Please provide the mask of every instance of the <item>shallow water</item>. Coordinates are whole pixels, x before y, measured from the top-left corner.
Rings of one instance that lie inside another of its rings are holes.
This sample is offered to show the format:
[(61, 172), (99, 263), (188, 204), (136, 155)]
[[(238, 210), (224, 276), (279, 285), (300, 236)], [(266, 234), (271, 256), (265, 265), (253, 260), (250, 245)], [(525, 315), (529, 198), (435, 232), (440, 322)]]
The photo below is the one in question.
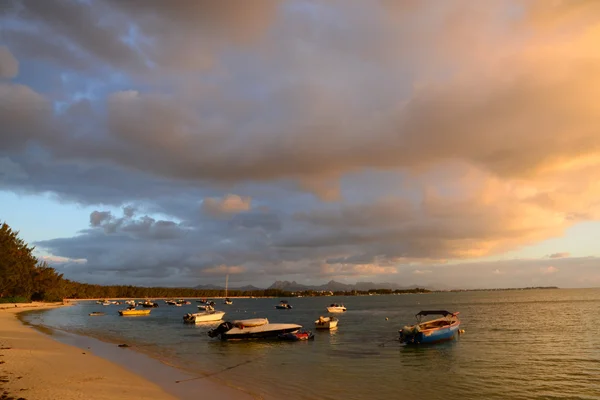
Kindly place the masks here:
[[(92, 302), (26, 315), (29, 322), (111, 341), (136, 345), (137, 349), (195, 374), (206, 374), (248, 389), (266, 399), (435, 399), (458, 397), (465, 399), (599, 399), (600, 392), (600, 289), (561, 289), (551, 290), (439, 293), (416, 295), (302, 298), (289, 299), (293, 310), (275, 310), (278, 299), (235, 299), (232, 306), (218, 304), (217, 308), (226, 311), (226, 320), (266, 317), (272, 322), (297, 323), (315, 332), (315, 340), (308, 342), (275, 342), (253, 341), (224, 342), (207, 337), (207, 331), (216, 325), (187, 325), (182, 323), (182, 314), (195, 311), (196, 304), (180, 307), (168, 306), (162, 302), (148, 317), (119, 317), (116, 312), (124, 306), (101, 306)], [(454, 341), (427, 347), (401, 346), (397, 340), (399, 328), (414, 321), (414, 314), (423, 309), (443, 309), (460, 312), (461, 326), (466, 332)], [(349, 310), (339, 316), (339, 329), (331, 332), (314, 331), (314, 319), (327, 314), (325, 306), (334, 302), (343, 302)], [(102, 311), (108, 314), (100, 317), (87, 316), (91, 311)]]

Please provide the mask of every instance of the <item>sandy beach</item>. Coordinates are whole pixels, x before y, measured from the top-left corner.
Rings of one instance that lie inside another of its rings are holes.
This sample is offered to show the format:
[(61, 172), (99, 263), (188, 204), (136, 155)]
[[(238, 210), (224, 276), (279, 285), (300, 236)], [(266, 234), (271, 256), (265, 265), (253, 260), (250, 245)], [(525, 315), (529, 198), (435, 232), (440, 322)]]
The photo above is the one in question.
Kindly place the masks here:
[[(24, 325), (17, 317), (17, 313), (37, 309), (44, 309), (63, 306), (61, 303), (33, 303), (14, 305), (0, 305), (0, 395), (4, 399), (46, 400), (57, 399), (65, 400), (88, 399), (92, 400), (137, 399), (170, 399), (197, 398), (198, 390), (204, 395), (228, 399), (236, 399), (253, 398), (247, 394), (207, 380), (194, 381), (192, 386), (178, 390), (167, 390), (153, 382), (161, 382), (151, 375), (147, 379), (135, 373), (124, 367), (91, 353), (109, 345), (98, 343), (98, 346), (82, 348), (62, 343), (30, 326)], [(137, 365), (144, 364), (147, 369), (150, 365), (156, 375), (161, 363), (155, 360), (145, 359), (143, 355), (130, 351), (128, 359), (137, 359)]]

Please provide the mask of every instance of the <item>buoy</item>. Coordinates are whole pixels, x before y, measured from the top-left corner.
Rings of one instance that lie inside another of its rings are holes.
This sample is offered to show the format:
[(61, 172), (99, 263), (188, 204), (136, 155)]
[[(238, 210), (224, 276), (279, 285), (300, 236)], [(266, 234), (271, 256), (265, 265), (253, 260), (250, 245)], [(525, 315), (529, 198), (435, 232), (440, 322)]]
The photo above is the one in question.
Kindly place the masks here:
[(387, 321), (390, 319), (387, 317), (384, 319)]

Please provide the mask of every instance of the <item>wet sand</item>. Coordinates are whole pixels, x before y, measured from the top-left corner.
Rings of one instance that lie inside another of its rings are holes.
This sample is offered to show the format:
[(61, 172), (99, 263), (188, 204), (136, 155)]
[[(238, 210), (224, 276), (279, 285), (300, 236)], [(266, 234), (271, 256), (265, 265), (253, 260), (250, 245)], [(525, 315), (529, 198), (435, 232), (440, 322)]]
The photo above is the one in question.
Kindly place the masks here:
[(58, 399), (65, 400), (78, 399), (105, 400), (118, 398), (135, 399), (197, 399), (199, 395), (206, 398), (235, 399), (253, 399), (250, 395), (234, 388), (219, 384), (202, 377), (195, 377), (165, 365), (158, 361), (127, 348), (122, 348), (90, 338), (55, 331), (41, 332), (22, 323), (16, 316), (20, 312), (60, 307), (62, 303), (15, 304), (0, 304), (0, 396), (10, 399), (43, 400)]

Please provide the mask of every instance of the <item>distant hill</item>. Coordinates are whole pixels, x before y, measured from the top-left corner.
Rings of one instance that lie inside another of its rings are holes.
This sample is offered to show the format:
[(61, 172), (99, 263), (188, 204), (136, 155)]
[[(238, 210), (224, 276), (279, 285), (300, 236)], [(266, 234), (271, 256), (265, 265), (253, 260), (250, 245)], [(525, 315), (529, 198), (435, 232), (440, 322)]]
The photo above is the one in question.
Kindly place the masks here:
[(402, 290), (414, 289), (423, 286), (421, 285), (416, 285), (404, 286), (394, 283), (357, 282), (356, 284), (346, 284), (332, 280), (322, 285), (306, 285), (300, 284), (294, 281), (291, 282), (287, 281), (276, 281), (267, 289), (276, 289), (293, 292), (298, 291), (314, 290), (315, 291), (350, 291), (354, 290), (365, 291), (372, 289), (379, 289)]

